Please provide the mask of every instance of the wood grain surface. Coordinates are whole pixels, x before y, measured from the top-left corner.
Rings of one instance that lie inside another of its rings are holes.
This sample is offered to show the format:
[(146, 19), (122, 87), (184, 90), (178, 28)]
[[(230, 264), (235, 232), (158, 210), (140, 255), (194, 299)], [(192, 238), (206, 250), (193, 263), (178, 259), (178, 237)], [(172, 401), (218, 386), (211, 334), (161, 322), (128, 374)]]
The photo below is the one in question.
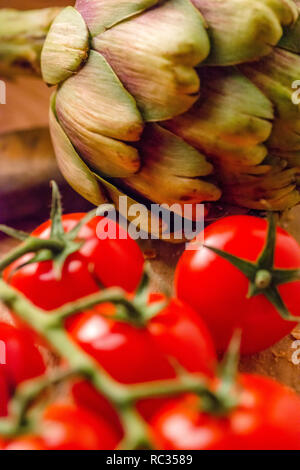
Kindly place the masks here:
[(75, 1), (69, 0), (71, 1), (63, 0), (0, 0), (0, 7), (3, 8), (16, 8), (25, 10), (28, 9), (39, 8), (43, 8), (55, 6), (59, 6), (74, 5)]

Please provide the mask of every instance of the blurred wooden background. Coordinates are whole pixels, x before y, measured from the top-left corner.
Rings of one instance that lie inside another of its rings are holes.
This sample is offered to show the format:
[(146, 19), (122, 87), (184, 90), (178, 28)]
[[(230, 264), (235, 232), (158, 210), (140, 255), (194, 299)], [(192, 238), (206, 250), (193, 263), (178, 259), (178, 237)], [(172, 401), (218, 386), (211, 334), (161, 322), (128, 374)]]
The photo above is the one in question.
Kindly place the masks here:
[(1, 0), (0, 3), (0, 7), (3, 8), (17, 8), (22, 9), (39, 8), (43, 8), (51, 6), (57, 6), (74, 5), (75, 1), (69, 0), (70, 1), (64, 0)]
[[(46, 153), (39, 158), (38, 152), (31, 151), (30, 161), (26, 165), (26, 160), (29, 156), (30, 150), (25, 151), (28, 157), (24, 157), (24, 149), (16, 143), (11, 150), (5, 141), (0, 141), (0, 223), (6, 223), (25, 230), (29, 230), (47, 218), (49, 210), (50, 193), (49, 180), (53, 178), (58, 182), (63, 193), (64, 207), (67, 212), (89, 210), (91, 206), (71, 189), (63, 179), (55, 163), (54, 154), (52, 161), (50, 145), (45, 149)], [(52, 91), (41, 80), (29, 78), (21, 78), (11, 81), (6, 80), (7, 90), (7, 105), (0, 105), (0, 135), (14, 131), (45, 127), (48, 128), (48, 118), (49, 98)], [(0, 0), (0, 8), (18, 8), (22, 9), (41, 8), (52, 6), (63, 6), (75, 3), (71, 0), (21, 0)], [(12, 242), (0, 234), (0, 254), (6, 251)], [(32, 140), (33, 146), (39, 144), (34, 144), (35, 136)], [(34, 171), (35, 178), (31, 178)]]

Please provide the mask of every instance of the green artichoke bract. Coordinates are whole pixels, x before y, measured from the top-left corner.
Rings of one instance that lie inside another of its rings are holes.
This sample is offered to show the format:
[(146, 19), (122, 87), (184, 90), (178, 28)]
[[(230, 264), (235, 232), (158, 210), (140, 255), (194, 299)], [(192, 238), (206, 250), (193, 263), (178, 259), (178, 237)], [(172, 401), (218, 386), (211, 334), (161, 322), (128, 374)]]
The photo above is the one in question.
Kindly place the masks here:
[[(214, 166), (216, 175), (223, 192), (223, 200), (236, 204), (255, 209), (283, 210), (296, 204), (300, 199), (299, 194), (295, 187), (297, 168), (286, 169), (287, 164), (282, 155), (280, 161), (269, 156), (274, 154), (269, 147), (273, 134), (276, 130), (277, 117), (274, 116), (273, 103), (258, 87), (236, 68), (203, 68), (200, 72), (202, 83), (202, 97), (188, 112), (162, 124), (209, 157)], [(294, 114), (299, 110), (292, 104), (290, 96), (289, 104), (295, 109)], [(254, 68), (259, 66), (263, 61), (254, 64)]]
[(298, 79), (299, 58), (294, 54), (298, 27), (298, 3), (290, 0), (77, 0), (75, 8), (67, 7), (54, 20), (44, 45), (41, 62), (43, 78), (50, 85), (58, 85), (52, 100), (50, 115), (50, 128), (59, 164), (64, 176), (77, 191), (96, 204), (109, 200), (117, 201), (117, 195), (128, 194), (131, 200), (182, 205), (221, 200), (254, 209), (284, 210), (298, 203), (300, 198), (297, 186), (300, 155), (298, 109), (291, 101), (292, 82)]
[[(280, 41), (278, 45), (278, 46), (291, 52), (298, 53), (300, 52), (300, 19), (299, 16), (297, 20), (295, 23), (292, 27), (286, 28), (285, 32)], [(299, 0), (295, 0), (296, 8), (297, 6), (298, 11), (300, 11), (300, 2)]]
[(294, 0), (191, 0), (194, 4), (203, 14), (209, 25), (209, 33), (212, 44), (212, 51), (206, 62), (212, 65), (232, 65), (257, 60), (273, 51), (271, 46), (275, 46), (281, 38), (283, 33), (283, 27), (293, 25), (298, 18), (298, 10)]

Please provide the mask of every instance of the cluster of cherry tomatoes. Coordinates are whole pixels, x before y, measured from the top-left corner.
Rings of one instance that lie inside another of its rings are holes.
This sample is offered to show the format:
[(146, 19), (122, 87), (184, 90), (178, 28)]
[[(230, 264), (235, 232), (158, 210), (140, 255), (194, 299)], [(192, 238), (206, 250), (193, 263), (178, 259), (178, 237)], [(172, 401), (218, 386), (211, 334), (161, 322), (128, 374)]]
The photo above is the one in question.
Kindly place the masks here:
[[(265, 245), (267, 234), (267, 220), (247, 216), (235, 216), (222, 219), (205, 229), (205, 246), (199, 249), (185, 251), (179, 262), (176, 272), (174, 299), (166, 299), (161, 293), (149, 293), (148, 306), (161, 300), (167, 301), (162, 309), (142, 326), (119, 320), (107, 314), (114, 310), (114, 306), (105, 304), (72, 316), (64, 324), (71, 339), (98, 363), (117, 382), (127, 385), (144, 383), (175, 378), (177, 373), (175, 363), (190, 373), (202, 374), (213, 387), (216, 382), (217, 354), (225, 351), (236, 328), (242, 328), (242, 352), (254, 352), (270, 346), (292, 330), (295, 323), (284, 320), (263, 292), (248, 299), (249, 280), (237, 267), (207, 247), (213, 247), (252, 262), (257, 260)], [(239, 396), (237, 405), (225, 414), (204, 411), (201, 397), (196, 394), (187, 393), (171, 397), (142, 399), (137, 404), (137, 409), (147, 424), (157, 449), (300, 449), (300, 400), (294, 392), (267, 378), (242, 374), (237, 377)], [(140, 284), (144, 269), (144, 257), (136, 242), (125, 236), (119, 226), (117, 239), (98, 240), (97, 232), (98, 217), (82, 225), (78, 238), (84, 243), (65, 260), (61, 276), (57, 276), (52, 260), (26, 264), (32, 255), (24, 255), (4, 271), (4, 280), (27, 297), (32, 303), (46, 311), (51, 311), (67, 303), (97, 292), (101, 288), (119, 286), (131, 296)], [(28, 449), (75, 450), (117, 449), (123, 433), (117, 409), (86, 380), (77, 379), (67, 396), (49, 405), (40, 413), (39, 423), (35, 432), (0, 441), (1, 449)], [(6, 365), (0, 365), (0, 416), (8, 416), (10, 401), (20, 383), (46, 373), (46, 364), (39, 345), (41, 341), (33, 331), (14, 318), (14, 324), (0, 323), (0, 339), (6, 346)], [(274, 262), (275, 269), (300, 269), (300, 248), (296, 241), (282, 229), (277, 228)], [(298, 279), (278, 285), (278, 290), (284, 303), (294, 317), (300, 314), (300, 292)], [(85, 214), (71, 214), (63, 217), (63, 229), (69, 233)], [(33, 232), (33, 236), (46, 239), (50, 236), (52, 222), (47, 222)]]

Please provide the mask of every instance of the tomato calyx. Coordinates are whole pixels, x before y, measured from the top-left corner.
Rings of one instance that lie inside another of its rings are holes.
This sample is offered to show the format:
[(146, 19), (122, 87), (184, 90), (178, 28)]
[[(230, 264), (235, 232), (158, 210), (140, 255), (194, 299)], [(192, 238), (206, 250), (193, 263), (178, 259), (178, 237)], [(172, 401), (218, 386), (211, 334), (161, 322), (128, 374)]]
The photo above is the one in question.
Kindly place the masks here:
[(4, 225), (0, 225), (0, 231), (9, 236), (24, 242), (0, 261), (0, 272), (16, 260), (29, 253), (33, 254), (31, 259), (17, 268), (17, 270), (26, 265), (34, 263), (52, 260), (54, 264), (57, 278), (60, 279), (63, 266), (67, 258), (73, 253), (77, 252), (85, 242), (78, 239), (78, 234), (83, 225), (96, 216), (96, 210), (90, 211), (70, 232), (65, 232), (62, 222), (62, 211), (61, 196), (57, 184), (53, 181), (51, 182), (52, 190), (52, 200), (50, 220), (51, 220), (51, 231), (49, 239), (42, 239)]
[(145, 269), (141, 281), (134, 295), (128, 304), (124, 319), (125, 321), (129, 322), (131, 321), (137, 326), (145, 327), (149, 321), (153, 318), (167, 306), (168, 302), (167, 300), (159, 300), (149, 305), (150, 287), (150, 277)]
[(249, 281), (248, 299), (260, 295), (264, 295), (275, 308), (282, 318), (288, 321), (299, 322), (299, 318), (291, 315), (280, 294), (278, 288), (280, 285), (299, 280), (300, 278), (300, 269), (281, 269), (275, 268), (274, 263), (276, 240), (276, 229), (277, 223), (276, 216), (271, 212), (268, 217), (268, 230), (265, 245), (262, 252), (256, 262), (252, 262), (211, 246), (204, 244), (204, 247), (231, 263), (235, 267), (244, 274)]
[(238, 407), (239, 403), (239, 390), (237, 386), (238, 364), (239, 363), (241, 338), (241, 330), (236, 330), (232, 338), (222, 361), (219, 366), (217, 375), (218, 381), (215, 390), (210, 394), (204, 395), (201, 399), (201, 410), (211, 415), (218, 416), (226, 416), (234, 409)]

